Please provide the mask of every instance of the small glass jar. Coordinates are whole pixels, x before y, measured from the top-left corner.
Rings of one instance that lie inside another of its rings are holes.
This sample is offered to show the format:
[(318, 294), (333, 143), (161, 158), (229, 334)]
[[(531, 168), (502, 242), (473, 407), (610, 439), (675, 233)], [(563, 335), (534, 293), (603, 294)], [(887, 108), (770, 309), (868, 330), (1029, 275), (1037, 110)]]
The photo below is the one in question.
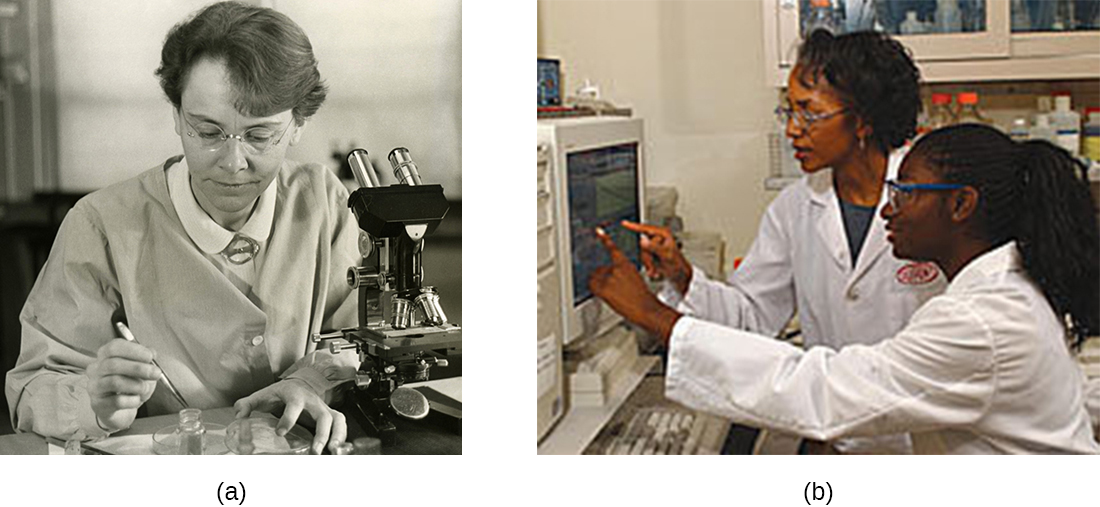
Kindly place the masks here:
[(205, 435), (206, 431), (202, 421), (202, 409), (190, 408), (179, 411), (178, 440), (178, 454), (183, 455), (200, 455), (204, 454), (205, 448)]

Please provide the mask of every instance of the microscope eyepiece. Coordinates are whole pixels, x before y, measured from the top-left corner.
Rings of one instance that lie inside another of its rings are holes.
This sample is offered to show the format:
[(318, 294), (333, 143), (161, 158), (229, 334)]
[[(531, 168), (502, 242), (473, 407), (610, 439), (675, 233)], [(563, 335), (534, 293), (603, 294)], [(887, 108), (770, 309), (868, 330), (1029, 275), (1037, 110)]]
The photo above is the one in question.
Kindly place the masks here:
[(395, 177), (403, 184), (413, 186), (422, 184), (420, 176), (416, 165), (413, 161), (409, 152), (405, 147), (398, 147), (391, 151), (388, 157), (390, 163), (394, 170)]
[(347, 159), (352, 170), (353, 175), (361, 188), (371, 188), (380, 186), (377, 175), (369, 159), (367, 150), (358, 148), (353, 150), (348, 154)]

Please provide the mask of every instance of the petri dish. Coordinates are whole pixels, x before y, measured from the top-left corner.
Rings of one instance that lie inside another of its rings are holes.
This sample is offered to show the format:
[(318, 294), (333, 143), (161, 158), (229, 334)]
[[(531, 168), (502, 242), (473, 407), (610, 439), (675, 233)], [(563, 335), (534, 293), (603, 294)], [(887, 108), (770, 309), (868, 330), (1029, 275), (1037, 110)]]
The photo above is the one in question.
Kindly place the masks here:
[[(309, 454), (313, 436), (308, 430), (296, 425), (286, 435), (279, 437), (275, 432), (279, 419), (270, 414), (262, 413), (253, 413), (250, 417), (233, 421), (226, 429), (225, 444), (230, 453), (239, 454), (276, 455), (281, 454)], [(242, 448), (240, 436), (246, 421), (251, 432), (252, 449)]]
[[(179, 441), (177, 431), (178, 425), (174, 424), (157, 430), (153, 436), (153, 452), (158, 455), (173, 455), (178, 454)], [(230, 453), (225, 444), (226, 426), (213, 423), (203, 423), (206, 430), (204, 455), (220, 455)]]

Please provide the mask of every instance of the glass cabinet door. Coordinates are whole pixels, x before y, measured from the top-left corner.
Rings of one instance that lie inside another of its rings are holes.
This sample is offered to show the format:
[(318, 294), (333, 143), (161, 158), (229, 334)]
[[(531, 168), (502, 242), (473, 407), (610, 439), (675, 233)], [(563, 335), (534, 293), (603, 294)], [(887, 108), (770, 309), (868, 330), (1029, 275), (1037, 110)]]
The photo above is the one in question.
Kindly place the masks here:
[(1071, 32), (1094, 31), (1100, 30), (1100, 0), (1011, 0), (1011, 28), (1013, 33), (1056, 32)]
[[(911, 50), (917, 61), (1005, 58), (1009, 56), (1009, 0), (765, 0), (765, 5), (773, 5), (777, 13), (774, 23), (781, 51), (778, 57), (780, 66), (790, 65), (794, 57), (794, 49), (808, 32), (821, 26), (838, 33), (871, 29), (881, 31), (896, 37)], [(765, 19), (766, 26), (773, 21)]]
[(799, 11), (801, 23), (801, 32), (804, 36), (815, 28), (824, 27), (836, 33), (875, 29), (895, 36), (926, 34), (958, 34), (986, 32), (987, 18), (986, 0), (800, 0)]
[(764, 27), (767, 69), (777, 69), (769, 81), (782, 87), (797, 56), (797, 48), (808, 32), (820, 26), (839, 33), (871, 29), (891, 34), (909, 49), (927, 79), (946, 81), (977, 79), (1095, 78), (1100, 63), (1100, 0), (761, 0), (764, 5)]

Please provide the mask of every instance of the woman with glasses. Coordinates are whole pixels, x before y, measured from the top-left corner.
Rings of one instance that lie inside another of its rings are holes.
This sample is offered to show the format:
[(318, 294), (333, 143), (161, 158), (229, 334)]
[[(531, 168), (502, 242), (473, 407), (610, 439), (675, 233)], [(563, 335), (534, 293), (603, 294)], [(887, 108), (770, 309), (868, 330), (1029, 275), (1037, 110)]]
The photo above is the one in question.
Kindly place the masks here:
[(1086, 406), (1083, 374), (1070, 352), (1086, 337), (1100, 332), (1100, 242), (1095, 204), (1084, 181), (1084, 167), (1062, 149), (1041, 141), (1018, 143), (991, 127), (963, 124), (938, 130), (918, 140), (889, 187), (890, 200), (881, 212), (895, 257), (934, 263), (950, 282), (945, 292), (924, 304), (898, 333), (873, 345), (851, 344), (836, 350), (820, 346), (805, 351), (770, 338), (681, 314), (651, 298), (642, 302), (620, 298), (644, 285), (638, 273), (608, 239), (614, 264), (592, 275), (592, 290), (621, 312), (671, 342), (666, 395), (686, 405), (748, 423), (823, 440), (852, 436), (911, 433), (914, 450), (921, 453), (1100, 453)]
[[(315, 349), (308, 339), (311, 333), (355, 325), (356, 307), (343, 272), (358, 261), (358, 229), (347, 207), (348, 193), (332, 172), (317, 164), (302, 164), (285, 159), (288, 147), (297, 143), (327, 94), (308, 38), (294, 22), (277, 11), (234, 2), (211, 4), (168, 32), (156, 74), (173, 110), (175, 127), (184, 152), (129, 180), (91, 194), (80, 201), (65, 218), (48, 261), (22, 311), (22, 350), (16, 368), (7, 375), (6, 391), (16, 429), (65, 438), (79, 431), (92, 438), (128, 428), (136, 416), (175, 413), (185, 404), (198, 408), (235, 407), (239, 415), (284, 408), (280, 428), (289, 429), (302, 414), (316, 422), (314, 453), (346, 439), (344, 416), (327, 406), (337, 385), (355, 374), (356, 354), (331, 355)], [(111, 320), (125, 317), (137, 343), (118, 339)], [(181, 395), (179, 400), (157, 383), (163, 372), (151, 363), (152, 357)]]
[[(920, 107), (919, 72), (903, 46), (879, 32), (860, 32), (835, 36), (825, 31), (814, 31), (803, 44), (788, 82), (785, 105), (778, 110), (805, 176), (782, 191), (765, 212), (756, 239), (727, 284), (709, 280), (702, 271), (690, 265), (679, 252), (669, 230), (630, 223), (624, 226), (642, 234), (643, 260), (651, 276), (669, 279), (661, 298), (679, 310), (721, 325), (777, 337), (797, 312), (805, 347), (839, 348), (849, 344), (873, 344), (896, 333), (923, 301), (943, 290), (943, 275), (931, 264), (899, 260), (890, 254), (881, 220), (875, 213), (886, 203), (884, 181), (896, 173), (904, 144), (914, 135)], [(852, 439), (834, 444), (839, 451), (854, 453), (906, 453), (910, 448), (906, 438), (900, 437), (869, 440)], [(830, 451), (829, 447), (813, 446), (813, 452)]]

